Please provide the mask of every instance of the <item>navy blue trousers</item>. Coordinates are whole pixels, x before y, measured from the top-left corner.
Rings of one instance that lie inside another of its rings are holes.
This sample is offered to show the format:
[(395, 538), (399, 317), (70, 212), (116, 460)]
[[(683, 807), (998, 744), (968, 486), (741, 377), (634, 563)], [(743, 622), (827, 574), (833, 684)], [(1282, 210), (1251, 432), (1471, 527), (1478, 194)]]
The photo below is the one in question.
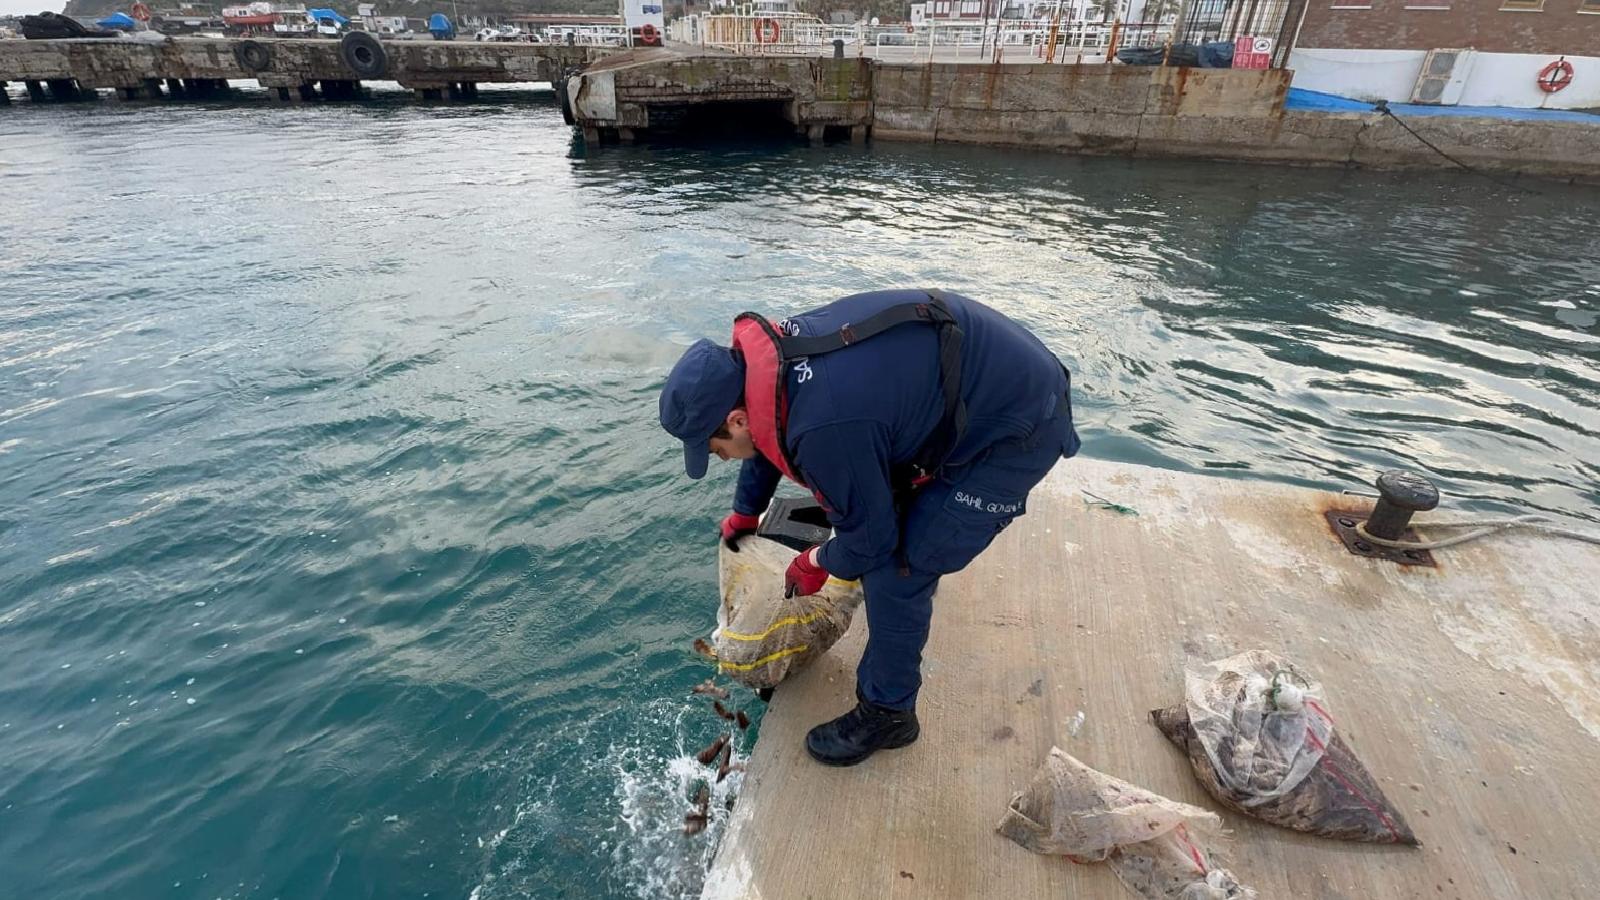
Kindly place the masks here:
[(920, 489), (903, 519), (903, 550), (910, 574), (903, 574), (897, 561), (867, 572), (862, 578), (870, 637), (857, 669), (857, 690), (867, 701), (894, 709), (913, 709), (921, 684), (920, 663), (929, 632), (933, 596), (941, 576), (963, 570), (1014, 519), (1026, 513), (1026, 497), (1060, 459), (1077, 448), (1069, 413), (1043, 423), (1026, 442), (998, 447)]

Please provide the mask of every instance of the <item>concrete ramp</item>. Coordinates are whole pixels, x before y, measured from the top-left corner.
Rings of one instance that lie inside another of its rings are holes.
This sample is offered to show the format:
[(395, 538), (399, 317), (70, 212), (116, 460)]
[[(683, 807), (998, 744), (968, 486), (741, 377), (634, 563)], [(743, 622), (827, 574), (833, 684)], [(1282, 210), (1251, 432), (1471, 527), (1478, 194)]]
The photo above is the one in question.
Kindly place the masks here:
[[(712, 899), (1129, 897), (1106, 867), (1035, 856), (994, 833), (1008, 802), (1055, 744), (1103, 771), (1161, 794), (1221, 812), (1233, 838), (1216, 843), (1237, 875), (1267, 898), (1562, 898), (1588, 896), (1600, 879), (1600, 855), (1593, 829), (1600, 805), (1600, 679), (1600, 547), (1521, 534), (1498, 536), (1437, 553), (1438, 567), (1402, 566), (1350, 555), (1323, 518), (1328, 509), (1366, 510), (1371, 501), (1296, 488), (1075, 459), (1061, 464), (1030, 501), (1030, 508), (970, 570), (944, 580), (926, 655), (921, 742), (847, 770), (813, 764), (802, 748), (806, 729), (850, 708), (865, 619), (813, 668), (780, 687), (761, 727), (741, 795), (704, 891)], [(1260, 646), (1281, 653), (1320, 677), (1341, 731), (1424, 843), (1421, 849), (1345, 843), (1293, 833), (1221, 809), (1198, 785), (1184, 757), (1149, 722), (1148, 711), (1182, 701), (1184, 665)], [(1080, 489), (1137, 509), (1137, 517), (1089, 506)]]

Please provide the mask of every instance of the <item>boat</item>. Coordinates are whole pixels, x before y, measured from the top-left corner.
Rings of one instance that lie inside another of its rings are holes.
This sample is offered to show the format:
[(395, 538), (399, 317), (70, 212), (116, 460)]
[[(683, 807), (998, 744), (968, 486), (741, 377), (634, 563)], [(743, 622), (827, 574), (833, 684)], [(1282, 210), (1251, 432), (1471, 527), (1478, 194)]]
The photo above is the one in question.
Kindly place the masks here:
[(278, 22), (277, 14), (270, 2), (253, 2), (244, 6), (224, 7), (222, 13), (224, 24), (231, 27), (269, 27)]
[(36, 40), (91, 38), (113, 38), (119, 36), (117, 32), (100, 29), (90, 29), (70, 17), (48, 11), (35, 15), (23, 16), (20, 21), (20, 29), (25, 39)]

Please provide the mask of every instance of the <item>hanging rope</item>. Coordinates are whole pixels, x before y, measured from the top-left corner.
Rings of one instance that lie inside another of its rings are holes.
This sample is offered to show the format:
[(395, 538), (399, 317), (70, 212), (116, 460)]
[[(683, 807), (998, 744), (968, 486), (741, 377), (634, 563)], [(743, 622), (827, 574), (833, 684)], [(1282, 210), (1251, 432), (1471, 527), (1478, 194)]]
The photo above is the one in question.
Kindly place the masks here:
[(1375, 105), (1375, 110), (1393, 120), (1420, 142), (1443, 158), (1470, 173), (1478, 175), (1503, 186), (1527, 193), (1537, 195), (1543, 193), (1523, 185), (1500, 178), (1466, 163), (1448, 153), (1417, 132), (1389, 108), (1387, 100), (1379, 100)]

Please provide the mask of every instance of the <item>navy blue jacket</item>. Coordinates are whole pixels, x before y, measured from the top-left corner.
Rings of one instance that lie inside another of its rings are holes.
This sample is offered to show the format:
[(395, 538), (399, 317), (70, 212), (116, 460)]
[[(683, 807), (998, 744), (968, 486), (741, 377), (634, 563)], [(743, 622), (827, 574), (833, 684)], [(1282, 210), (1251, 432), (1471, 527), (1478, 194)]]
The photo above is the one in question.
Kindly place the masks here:
[[(890, 468), (909, 462), (935, 431), (943, 410), (936, 328), (908, 323), (853, 346), (791, 364), (788, 380), (787, 446), (804, 479), (826, 500), (836, 535), (820, 550), (819, 561), (831, 574), (853, 579), (892, 560), (899, 541), (899, 524), (892, 500)], [(997, 442), (1024, 437), (1055, 413), (1069, 384), (1058, 360), (1036, 337), (1007, 317), (975, 301), (947, 294), (952, 314), (962, 329), (962, 393), (969, 415), (968, 428), (945, 465), (960, 466)], [(789, 319), (803, 336), (830, 333), (892, 305), (928, 299), (922, 291), (898, 290), (856, 294)], [(769, 504), (782, 473), (760, 455), (743, 463), (734, 501), (735, 512), (757, 515)], [(1077, 452), (1075, 435), (1065, 455)]]

